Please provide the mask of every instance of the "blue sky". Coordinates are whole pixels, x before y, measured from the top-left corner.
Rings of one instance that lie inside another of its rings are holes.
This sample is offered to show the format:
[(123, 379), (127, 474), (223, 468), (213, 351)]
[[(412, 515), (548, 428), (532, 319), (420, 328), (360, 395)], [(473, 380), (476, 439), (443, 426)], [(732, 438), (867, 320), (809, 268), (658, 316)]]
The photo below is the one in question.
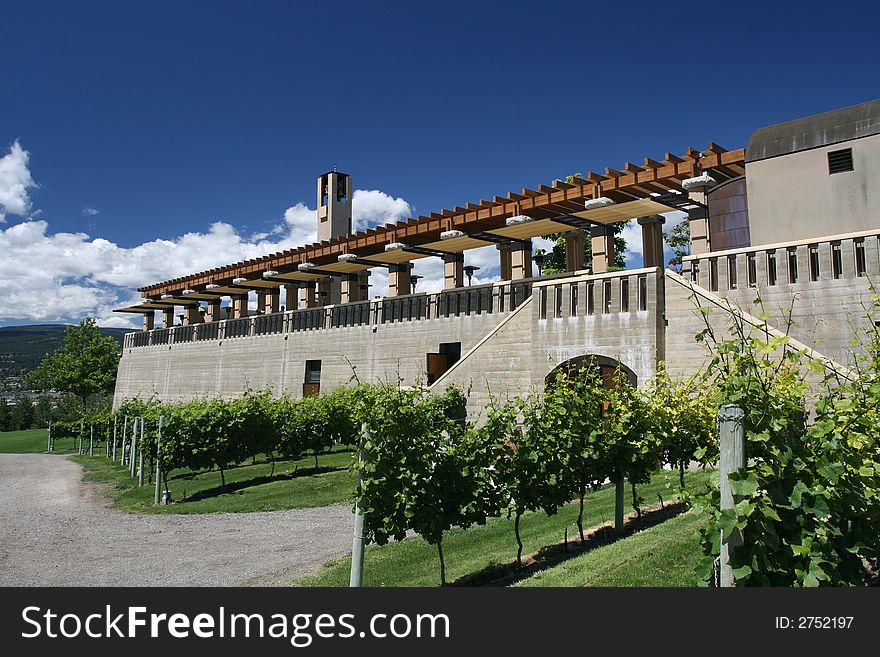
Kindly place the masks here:
[[(227, 253), (215, 245), (235, 243), (228, 256), (295, 240), (315, 202), (314, 178), (334, 165), (353, 175), (355, 187), (383, 194), (361, 200), (360, 221), (371, 222), (429, 212), (586, 171), (705, 146), (711, 140), (730, 148), (742, 147), (756, 127), (870, 99), (878, 95), (876, 32), (880, 11), (876, 3), (605, 3), (434, 3), (152, 2), (8, 3), (3, 9), (5, 68), (0, 99), (0, 150), (8, 172), (30, 175), (22, 195), (0, 189), (0, 232), (17, 231), (0, 239), (0, 324), (75, 320), (88, 313), (110, 320), (109, 307), (136, 297), (134, 287), (191, 270)], [(40, 276), (11, 272), (11, 261), (40, 258)], [(51, 253), (65, 247), (82, 263), (55, 267)], [(142, 264), (108, 275), (114, 257)]]

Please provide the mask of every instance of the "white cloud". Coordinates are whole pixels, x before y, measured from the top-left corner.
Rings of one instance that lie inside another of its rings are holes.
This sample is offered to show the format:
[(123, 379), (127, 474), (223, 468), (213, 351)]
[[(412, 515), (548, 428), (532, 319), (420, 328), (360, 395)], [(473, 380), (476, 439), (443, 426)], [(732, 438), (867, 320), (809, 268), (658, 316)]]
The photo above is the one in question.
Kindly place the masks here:
[(354, 232), (373, 227), (403, 220), (412, 216), (413, 211), (409, 203), (402, 198), (395, 198), (379, 190), (355, 190), (352, 199), (352, 224)]
[[(204, 232), (189, 232), (171, 239), (156, 239), (127, 249), (100, 237), (94, 238), (85, 233), (52, 233), (47, 220), (28, 220), (0, 231), (0, 320), (19, 319), (50, 322), (77, 319), (88, 314), (96, 317), (105, 326), (138, 326), (139, 317), (111, 313), (114, 308), (137, 303), (140, 297), (136, 290), (139, 286), (311, 243), (316, 239), (316, 212), (303, 203), (297, 203), (286, 210), (281, 221), (266, 232), (243, 236), (229, 223), (215, 222)], [(402, 198), (394, 198), (378, 190), (356, 190), (353, 197), (353, 222), (360, 228), (401, 220), (409, 216), (412, 207)], [(27, 168), (27, 154), (16, 145), (3, 160), (8, 171), (11, 159), (23, 165), (16, 170), (16, 180), (29, 181), (21, 187), (24, 191), (2, 207), (18, 214), (27, 212), (30, 207), (26, 189), (34, 186)], [(371, 277), (372, 294), (387, 294), (387, 272), (379, 268)], [(28, 268), (21, 263), (40, 263), (39, 267)]]
[(29, 190), (37, 186), (32, 177), (28, 167), (29, 153), (20, 146), (19, 142), (15, 141), (10, 148), (9, 153), (0, 158), (0, 222), (5, 222), (5, 214), (13, 214), (23, 216), (27, 215), (31, 208), (31, 200), (29, 196)]
[(288, 238), (298, 245), (312, 243), (316, 240), (317, 233), (316, 228), (316, 210), (308, 208), (304, 203), (298, 203), (287, 209), (284, 214), (284, 220), (288, 229)]
[(82, 215), (88, 217), (92, 217), (98, 215), (100, 211), (98, 209), (91, 207), (87, 206), (82, 209)]
[(626, 241), (626, 249), (624, 255), (624, 262), (629, 267), (641, 267), (643, 262), (643, 249), (642, 230), (636, 219), (627, 222), (624, 226), (622, 236)]

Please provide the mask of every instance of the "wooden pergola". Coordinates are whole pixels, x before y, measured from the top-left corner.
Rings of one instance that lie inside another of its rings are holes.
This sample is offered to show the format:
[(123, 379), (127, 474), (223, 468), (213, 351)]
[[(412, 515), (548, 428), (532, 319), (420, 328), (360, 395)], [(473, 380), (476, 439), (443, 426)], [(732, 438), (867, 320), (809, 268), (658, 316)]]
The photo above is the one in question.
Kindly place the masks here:
[[(604, 174), (590, 173), (584, 177), (509, 193), (504, 197), (499, 196), (359, 232), (342, 237), (220, 267), (143, 287), (138, 290), (151, 302), (119, 310), (125, 312), (142, 312), (175, 303), (179, 305), (262, 288), (275, 288), (287, 282), (326, 280), (327, 276), (359, 272), (373, 267), (400, 264), (424, 257), (440, 256), (498, 243), (522, 242), (538, 236), (615, 223), (651, 214), (687, 208), (689, 199), (681, 184), (685, 180), (708, 172), (718, 183), (745, 174), (745, 153), (743, 149), (729, 151), (711, 142), (704, 152), (690, 148), (681, 156), (668, 153), (662, 162), (646, 157), (641, 165), (626, 163), (622, 170), (606, 168)], [(585, 210), (585, 201), (602, 197), (614, 200), (614, 205)]]

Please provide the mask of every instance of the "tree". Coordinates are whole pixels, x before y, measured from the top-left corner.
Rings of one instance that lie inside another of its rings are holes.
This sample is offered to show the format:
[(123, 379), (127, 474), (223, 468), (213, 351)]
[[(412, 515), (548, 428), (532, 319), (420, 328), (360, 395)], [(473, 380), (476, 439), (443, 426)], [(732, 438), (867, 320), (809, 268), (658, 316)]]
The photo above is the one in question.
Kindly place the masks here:
[(0, 398), (0, 431), (7, 431), (13, 429), (12, 424), (11, 412), (4, 398)]
[(678, 261), (681, 262), (683, 257), (690, 254), (690, 247), (691, 241), (690, 234), (689, 221), (685, 218), (674, 226), (668, 233), (664, 233), (664, 240), (669, 247), (673, 250)]
[(711, 386), (696, 375), (686, 380), (673, 380), (661, 362), (656, 375), (643, 392), (643, 401), (648, 421), (645, 431), (654, 434), (661, 442), (665, 463), (678, 467), (680, 487), (685, 487), (684, 472), (690, 461), (714, 462), (718, 455), (715, 420), (717, 410), (712, 403), (711, 396), (715, 393)]
[(31, 428), (34, 420), (34, 408), (33, 404), (29, 398), (22, 396), (17, 399), (11, 411), (11, 422), (13, 430), (22, 430)]
[(588, 488), (597, 488), (606, 477), (597, 458), (597, 434), (602, 415), (606, 395), (600, 370), (596, 367), (581, 367), (573, 371), (560, 369), (555, 377), (547, 386), (543, 400), (545, 417), (554, 421), (561, 449), (567, 456), (566, 467), (562, 479), (566, 488), (579, 499), (579, 511), (576, 522), (581, 541), (585, 541), (583, 525), (585, 494)]
[(38, 396), (34, 405), (34, 424), (35, 428), (46, 428), (53, 417), (53, 409), (51, 400), (49, 396), (44, 394)]
[[(566, 241), (563, 233), (554, 233), (545, 237), (554, 242), (552, 249), (548, 252), (540, 248), (536, 250), (536, 254), (541, 254), (545, 256), (542, 265), (542, 274), (557, 274), (566, 272)], [(626, 265), (624, 256), (627, 245), (622, 235), (625, 223), (616, 223), (611, 226), (614, 237), (614, 260), (611, 266), (611, 270), (624, 269)], [(588, 235), (584, 242), (584, 263), (592, 263), (591, 240)], [(584, 178), (580, 172), (566, 177), (566, 181), (570, 183), (576, 178)]]
[(54, 389), (75, 394), (80, 401), (84, 411), (89, 397), (99, 392), (113, 392), (120, 355), (119, 346), (113, 338), (102, 336), (95, 319), (87, 316), (78, 326), (67, 326), (66, 331), (65, 344), (60, 348), (45, 358), (29, 377), (30, 387), (41, 390)]

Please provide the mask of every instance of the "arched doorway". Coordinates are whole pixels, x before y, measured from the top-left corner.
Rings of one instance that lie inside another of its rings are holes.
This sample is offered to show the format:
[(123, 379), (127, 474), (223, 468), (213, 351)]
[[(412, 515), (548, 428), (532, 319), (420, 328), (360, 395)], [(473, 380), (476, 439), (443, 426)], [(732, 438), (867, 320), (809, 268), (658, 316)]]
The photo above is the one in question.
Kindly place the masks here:
[(545, 378), (545, 387), (552, 387), (557, 380), (558, 374), (563, 373), (569, 378), (573, 378), (579, 370), (597, 370), (601, 376), (605, 388), (614, 388), (622, 377), (634, 389), (638, 384), (638, 377), (632, 370), (615, 359), (598, 355), (583, 355), (568, 360), (556, 366)]

